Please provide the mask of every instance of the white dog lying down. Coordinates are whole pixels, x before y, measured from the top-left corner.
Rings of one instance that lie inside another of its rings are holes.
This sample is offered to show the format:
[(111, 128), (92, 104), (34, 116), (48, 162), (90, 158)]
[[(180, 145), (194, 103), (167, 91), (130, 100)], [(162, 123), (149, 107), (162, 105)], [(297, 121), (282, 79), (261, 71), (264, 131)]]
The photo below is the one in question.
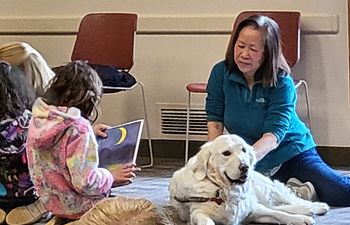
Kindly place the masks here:
[(306, 201), (296, 196), (290, 189), (280, 182), (272, 180), (253, 170), (254, 165), (256, 161), (253, 148), (237, 135), (222, 135), (214, 140), (203, 145), (201, 149), (195, 156), (191, 158), (186, 166), (175, 172), (171, 179), (169, 188), (171, 203), (178, 211), (180, 218), (185, 221), (189, 221), (193, 225), (210, 225), (219, 224), (230, 225), (249, 224), (250, 222), (265, 223), (272, 223), (294, 225), (305, 225), (316, 224), (311, 215), (323, 215), (330, 209), (326, 203)]

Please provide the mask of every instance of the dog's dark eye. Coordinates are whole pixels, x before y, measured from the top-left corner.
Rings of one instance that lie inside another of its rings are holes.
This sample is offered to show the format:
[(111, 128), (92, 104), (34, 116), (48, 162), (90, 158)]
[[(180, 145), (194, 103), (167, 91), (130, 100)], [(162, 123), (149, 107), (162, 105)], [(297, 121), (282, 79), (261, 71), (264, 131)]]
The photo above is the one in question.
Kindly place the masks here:
[(222, 154), (225, 156), (230, 156), (231, 154), (231, 152), (229, 151), (224, 151)]
[(247, 151), (245, 147), (243, 147), (242, 150), (244, 153)]

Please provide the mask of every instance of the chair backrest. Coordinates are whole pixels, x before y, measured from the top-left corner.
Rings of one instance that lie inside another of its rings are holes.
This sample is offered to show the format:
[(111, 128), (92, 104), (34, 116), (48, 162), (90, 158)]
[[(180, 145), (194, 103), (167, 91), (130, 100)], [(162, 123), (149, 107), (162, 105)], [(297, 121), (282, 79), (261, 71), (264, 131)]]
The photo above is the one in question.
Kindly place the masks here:
[[(292, 67), (298, 62), (300, 55), (300, 12), (294, 11), (243, 11), (237, 16), (233, 26), (233, 31), (235, 31), (239, 23), (243, 20), (253, 15), (264, 15), (269, 17), (276, 21), (279, 26), (281, 32), (282, 46), (282, 50), (285, 57), (290, 67)], [(228, 50), (233, 49), (233, 46), (228, 45)], [(231, 39), (234, 38), (232, 34)]]
[(102, 65), (113, 66), (119, 69), (130, 70), (134, 63), (134, 41), (137, 28), (137, 15), (129, 13), (92, 13), (94, 14), (89, 14), (83, 17), (81, 21), (75, 43), (71, 57), (72, 60), (88, 60), (89, 63)]

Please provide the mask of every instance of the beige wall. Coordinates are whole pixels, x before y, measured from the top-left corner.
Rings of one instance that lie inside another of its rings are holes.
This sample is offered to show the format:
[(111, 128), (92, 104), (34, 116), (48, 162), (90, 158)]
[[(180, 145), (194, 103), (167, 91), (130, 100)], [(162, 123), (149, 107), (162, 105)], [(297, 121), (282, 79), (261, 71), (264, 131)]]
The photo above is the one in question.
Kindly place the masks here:
[[(348, 101), (348, 50), (347, 27), (347, 0), (249, 0), (245, 1), (231, 0), (151, 0), (121, 0), (67, 1), (31, 0), (30, 4), (25, 0), (10, 1), (1, 0), (0, 33), (0, 43), (11, 40), (20, 40), (29, 42), (41, 52), (52, 66), (68, 61), (75, 38), (73, 34), (77, 29), (80, 17), (87, 13), (103, 11), (110, 12), (136, 12), (139, 16), (138, 33), (136, 43), (136, 53), (135, 66), (132, 71), (146, 85), (147, 104), (149, 111), (152, 137), (158, 139), (183, 139), (183, 136), (162, 135), (160, 131), (160, 108), (165, 105), (173, 107), (184, 107), (187, 100), (187, 94), (184, 88), (186, 83), (193, 81), (206, 81), (213, 64), (223, 58), (235, 14), (243, 10), (299, 10), (302, 14), (301, 59), (294, 69), (295, 77), (306, 79), (309, 84), (312, 112), (313, 133), (318, 144), (329, 146), (350, 146), (350, 111)], [(128, 94), (118, 94), (114, 96), (105, 96), (102, 104), (103, 116), (100, 120), (109, 123), (120, 123), (132, 119), (142, 117), (142, 109), (138, 100), (139, 91)], [(196, 96), (194, 103), (200, 106), (203, 102), (203, 96)]]

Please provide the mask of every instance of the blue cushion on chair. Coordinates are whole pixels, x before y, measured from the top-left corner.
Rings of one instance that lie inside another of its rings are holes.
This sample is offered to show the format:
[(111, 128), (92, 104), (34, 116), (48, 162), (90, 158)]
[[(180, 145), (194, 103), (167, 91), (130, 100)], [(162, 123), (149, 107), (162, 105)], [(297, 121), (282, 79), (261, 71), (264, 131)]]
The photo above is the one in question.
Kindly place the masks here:
[(128, 72), (123, 70), (120, 70), (112, 66), (108, 66), (95, 64), (90, 64), (91, 67), (94, 68), (100, 77), (103, 83), (104, 89), (104, 93), (112, 93), (122, 91), (117, 89), (109, 88), (107, 87), (113, 87), (130, 88), (135, 85), (137, 81), (136, 81), (135, 77)]

